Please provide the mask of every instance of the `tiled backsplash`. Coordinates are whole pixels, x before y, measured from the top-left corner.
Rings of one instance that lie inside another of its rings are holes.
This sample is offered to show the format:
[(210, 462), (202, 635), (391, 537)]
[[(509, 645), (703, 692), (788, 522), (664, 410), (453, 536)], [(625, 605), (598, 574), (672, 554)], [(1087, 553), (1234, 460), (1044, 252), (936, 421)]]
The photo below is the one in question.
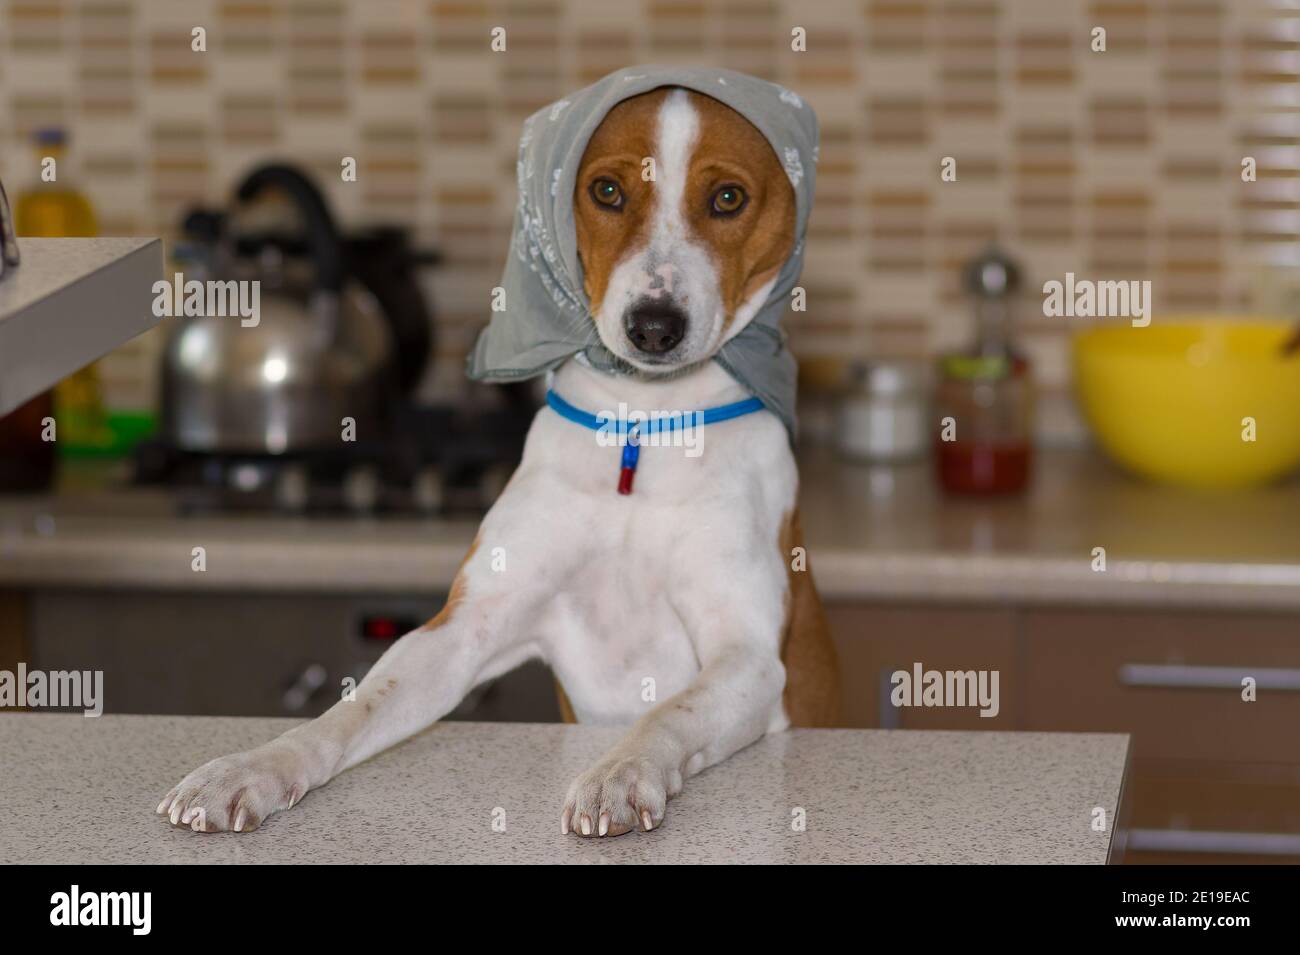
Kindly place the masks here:
[[(1028, 280), (1022, 329), (1050, 401), (1066, 391), (1069, 320), (1042, 317), (1040, 285), (1069, 271), (1097, 278), (1152, 280), (1157, 312), (1241, 309), (1265, 265), (1296, 266), (1300, 205), (1300, 11), (1293, 0), (773, 0), (82, 0), (0, 0), (0, 169), (12, 195), (36, 175), (26, 136), (32, 128), (59, 123), (70, 130), (79, 183), (96, 204), (105, 233), (171, 233), (184, 206), (223, 200), (241, 171), (262, 158), (286, 157), (317, 171), (344, 222), (403, 221), (441, 248), (448, 260), (432, 277), (442, 331), (434, 392), (463, 388), (460, 361), (487, 313), (489, 291), (499, 278), (514, 200), (512, 167), (520, 122), (533, 109), (615, 68), (641, 61), (712, 63), (769, 77), (798, 91), (819, 112), (824, 136), (805, 278), (809, 309), (788, 322), (796, 354), (920, 356), (961, 341), (970, 333), (957, 285), (958, 264), (994, 237), (1024, 261)], [(359, 182), (340, 181), (342, 156), (358, 159)], [(1244, 156), (1258, 161), (1258, 182), (1241, 181)], [(206, 29), (207, 53), (191, 51), (191, 30)], [(957, 161), (957, 181), (940, 181), (941, 161)], [(506, 28), (506, 51), (490, 50), (494, 27)], [(1106, 52), (1091, 50), (1095, 26), (1106, 29)], [(806, 52), (791, 50), (793, 29), (806, 30)]]

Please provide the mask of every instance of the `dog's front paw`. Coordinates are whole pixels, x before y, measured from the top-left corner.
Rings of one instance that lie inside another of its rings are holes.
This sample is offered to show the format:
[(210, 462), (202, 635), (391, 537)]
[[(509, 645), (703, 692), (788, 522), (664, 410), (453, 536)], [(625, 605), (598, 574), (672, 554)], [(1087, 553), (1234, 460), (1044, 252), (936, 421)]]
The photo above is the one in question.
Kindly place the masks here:
[(290, 744), (277, 740), (255, 749), (214, 759), (190, 773), (164, 797), (156, 812), (167, 816), (173, 825), (186, 826), (197, 832), (247, 832), (257, 828), (271, 813), (291, 807), (305, 795), (309, 787), (303, 759)]
[(668, 781), (666, 773), (647, 758), (634, 756), (614, 756), (606, 759), (574, 780), (569, 789), (561, 819), (561, 831), (565, 834), (571, 831), (583, 836), (617, 836), (639, 827), (648, 831), (660, 825), (663, 819), (668, 795)]

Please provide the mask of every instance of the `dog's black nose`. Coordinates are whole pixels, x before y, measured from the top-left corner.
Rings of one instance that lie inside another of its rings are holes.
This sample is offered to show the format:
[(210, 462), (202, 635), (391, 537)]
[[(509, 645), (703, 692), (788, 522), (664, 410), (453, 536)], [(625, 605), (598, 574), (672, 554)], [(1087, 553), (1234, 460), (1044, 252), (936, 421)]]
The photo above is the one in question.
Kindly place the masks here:
[(650, 354), (662, 354), (670, 351), (684, 339), (687, 321), (685, 313), (674, 305), (653, 301), (646, 301), (633, 306), (625, 315), (625, 328), (628, 338), (639, 351)]

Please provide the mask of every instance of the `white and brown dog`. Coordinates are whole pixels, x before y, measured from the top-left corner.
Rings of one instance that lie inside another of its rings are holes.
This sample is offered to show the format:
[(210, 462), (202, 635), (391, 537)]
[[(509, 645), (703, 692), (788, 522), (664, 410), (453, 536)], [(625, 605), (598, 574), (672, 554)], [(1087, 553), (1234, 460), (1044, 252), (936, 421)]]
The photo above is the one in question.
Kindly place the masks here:
[[(561, 831), (601, 836), (657, 827), (684, 780), (767, 734), (793, 725), (833, 725), (838, 713), (838, 682), (833, 651), (810, 573), (792, 569), (792, 552), (802, 544), (796, 507), (797, 473), (786, 430), (776, 416), (765, 411), (709, 427), (707, 454), (658, 452), (629, 497), (614, 493), (609, 447), (547, 407), (535, 417), (519, 469), (488, 514), (438, 616), (400, 640), (377, 662), (349, 701), (253, 750), (215, 759), (186, 776), (157, 806), (173, 823), (204, 831), (249, 831), (341, 772), (439, 720), (475, 686), (536, 657), (546, 661), (559, 679), (566, 716), (585, 723), (631, 725), (623, 740), (570, 786), (561, 810)], [(748, 393), (710, 358), (749, 321), (765, 298), (795, 242), (796, 199), (780, 160), (759, 130), (719, 100), (679, 88), (662, 88), (622, 101), (603, 120), (583, 154), (574, 194), (578, 248), (592, 314), (604, 347), (644, 373), (614, 376), (572, 359), (555, 372), (554, 390), (579, 408), (702, 409), (745, 399)], [(657, 157), (655, 181), (640, 177), (642, 156)], [(502, 547), (508, 556), (508, 573), (493, 572), (492, 556)], [(643, 701), (643, 679), (654, 678), (659, 703)]]

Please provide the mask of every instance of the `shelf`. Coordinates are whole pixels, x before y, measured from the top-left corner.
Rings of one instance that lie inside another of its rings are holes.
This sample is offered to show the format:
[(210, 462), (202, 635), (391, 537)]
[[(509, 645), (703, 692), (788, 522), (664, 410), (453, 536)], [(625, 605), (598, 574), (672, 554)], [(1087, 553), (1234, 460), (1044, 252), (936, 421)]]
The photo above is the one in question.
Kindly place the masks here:
[(22, 264), (6, 271), (0, 282), (0, 416), (7, 413), (79, 369), (155, 325), (160, 320), (152, 314), (153, 284), (163, 277), (163, 245), (159, 238), (19, 238)]

